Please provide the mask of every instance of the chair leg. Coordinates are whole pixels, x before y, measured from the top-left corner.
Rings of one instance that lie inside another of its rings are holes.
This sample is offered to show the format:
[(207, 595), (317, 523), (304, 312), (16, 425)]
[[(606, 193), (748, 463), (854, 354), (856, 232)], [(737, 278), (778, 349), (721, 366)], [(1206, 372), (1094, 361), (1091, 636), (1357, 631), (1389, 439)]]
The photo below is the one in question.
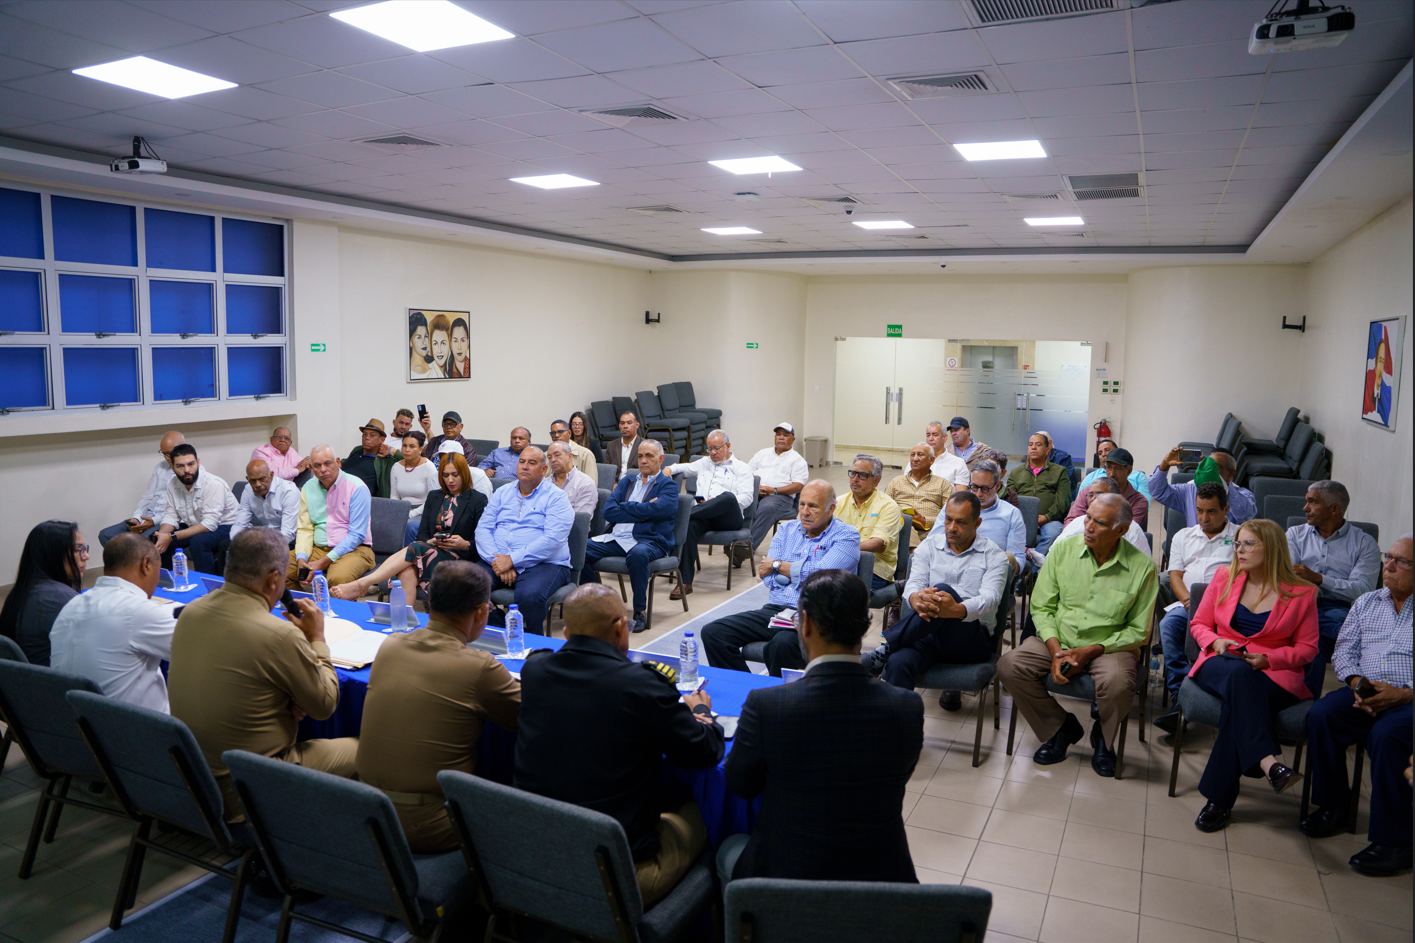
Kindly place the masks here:
[(45, 843), (52, 843), (55, 837), (63, 805), (63, 800), (67, 795), (72, 782), (72, 776), (64, 776), (60, 782), (57, 798), (51, 811), (48, 824), (43, 839)]
[[(1312, 784), (1312, 751), (1308, 750), (1306, 760), (1306, 769), (1301, 769), (1300, 764), (1297, 768), (1303, 773), (1303, 784), (1299, 816), (1299, 824), (1307, 817), (1310, 805), (1310, 799)], [(1299, 744), (1305, 742), (1299, 739)]]
[[(1349, 811), (1348, 815), (1349, 819), (1348, 833), (1355, 834), (1357, 830), (1357, 817), (1359, 813), (1360, 791), (1363, 771), (1364, 747), (1359, 741), (1356, 746)], [(1310, 781), (1310, 776), (1306, 777)]]
[(50, 804), (54, 801), (52, 795), (57, 778), (47, 783), (38, 802), (30, 833), (17, 876), (21, 879), (26, 879), (30, 876)]
[(647, 591), (647, 599), (645, 619), (645, 630), (651, 629), (652, 624), (653, 602), (655, 582), (658, 574), (651, 574), (648, 584)]
[(1172, 765), (1168, 796), (1172, 798), (1176, 795), (1177, 776), (1179, 767), (1185, 724), (1184, 713), (1181, 705), (1178, 715), (1176, 732), (1173, 736), (1173, 754)]
[(1117, 756), (1115, 779), (1119, 782), (1122, 778), (1124, 762), (1124, 750), (1129, 718), (1128, 713), (1123, 717), (1117, 739), (1118, 740), (1116, 752)]
[(732, 574), (733, 568), (731, 564), (734, 556), (735, 544), (729, 544), (724, 547), (724, 555), (727, 566), (727, 589), (730, 593), (732, 582)]
[(277, 931), (276, 943), (288, 943), (289, 936), (293, 919), (293, 910), (294, 900), (292, 896), (286, 895), (284, 899)]
[[(685, 613), (689, 611), (686, 597), (688, 593), (684, 592), (680, 593), (683, 610)], [(682, 579), (681, 570), (674, 570), (673, 572), (677, 578), (678, 583), (681, 589), (682, 583)]]
[(2, 774), (13, 740), (13, 734), (7, 729), (2, 741), (0, 741), (0, 774)]
[(622, 574), (618, 574), (618, 579), (619, 587), (621, 591), (621, 598), (626, 604), (628, 601), (628, 596), (625, 589), (624, 579)]
[(1010, 757), (1013, 753), (1014, 741), (1016, 727), (1017, 709), (1015, 699), (1014, 700), (1014, 707), (1010, 717), (1009, 731), (1006, 750), (1006, 754)]
[(977, 715), (977, 723), (972, 762), (973, 769), (980, 765), (980, 752), (986, 702), (989, 686), (985, 684), (978, 694), (979, 702), (976, 707)]
[(144, 819), (135, 831), (131, 839), (120, 880), (109, 925), (110, 929), (117, 931), (121, 926), (124, 912), (133, 905), (145, 857), (145, 848), (142, 843), (150, 836), (151, 819)]
[(232, 893), (226, 925), (222, 938), (222, 943), (234, 943), (236, 929), (239, 918), (250, 867), (255, 855), (255, 849), (248, 849), (244, 854), (238, 867)]
[(993, 682), (994, 730), (1000, 730), (1000, 704), (1001, 694), (1000, 679), (995, 678)]

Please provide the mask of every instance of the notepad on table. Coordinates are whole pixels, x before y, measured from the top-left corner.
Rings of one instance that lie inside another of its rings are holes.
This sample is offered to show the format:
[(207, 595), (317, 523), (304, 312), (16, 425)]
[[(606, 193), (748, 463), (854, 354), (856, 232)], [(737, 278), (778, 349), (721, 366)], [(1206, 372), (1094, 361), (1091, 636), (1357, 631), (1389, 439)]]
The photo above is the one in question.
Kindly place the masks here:
[(362, 668), (372, 663), (380, 647), (389, 636), (383, 633), (366, 630), (349, 621), (337, 617), (325, 619), (325, 634), (332, 663), (347, 668)]

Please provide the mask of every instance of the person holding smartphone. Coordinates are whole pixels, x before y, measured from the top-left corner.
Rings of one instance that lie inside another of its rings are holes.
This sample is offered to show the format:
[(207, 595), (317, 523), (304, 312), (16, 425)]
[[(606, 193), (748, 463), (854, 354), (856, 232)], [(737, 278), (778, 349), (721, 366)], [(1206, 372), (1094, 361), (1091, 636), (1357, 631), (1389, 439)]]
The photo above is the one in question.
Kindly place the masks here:
[(1315, 587), (1294, 572), (1284, 532), (1273, 520), (1257, 519), (1242, 524), (1235, 537), (1232, 562), (1214, 574), (1189, 628), (1201, 651), (1188, 677), (1203, 690), (1222, 701), (1221, 724), (1198, 789), (1208, 801), (1194, 822), (1199, 831), (1216, 832), (1228, 826), (1242, 776), (1257, 770), (1279, 795), (1300, 782), (1301, 774), (1283, 763), (1276, 715), (1312, 695), (1305, 684), (1305, 669), (1317, 653), (1318, 630)]

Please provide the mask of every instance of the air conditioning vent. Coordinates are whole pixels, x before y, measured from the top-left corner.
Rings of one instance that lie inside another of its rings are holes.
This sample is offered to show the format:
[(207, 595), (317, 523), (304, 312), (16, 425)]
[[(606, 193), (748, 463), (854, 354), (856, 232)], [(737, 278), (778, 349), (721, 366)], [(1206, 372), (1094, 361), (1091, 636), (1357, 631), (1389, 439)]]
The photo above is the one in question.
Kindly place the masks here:
[(888, 83), (910, 100), (926, 98), (952, 97), (993, 92), (997, 90), (989, 81), (985, 74), (978, 72), (891, 79)]
[(1083, 232), (1070, 232), (1066, 233), (1046, 233), (1047, 238), (1089, 238), (1088, 234)]
[(1060, 193), (1050, 192), (1052, 193), (1035, 193), (1001, 194), (1003, 200), (1008, 203), (1033, 202), (1059, 202), (1063, 199)]
[(788, 244), (788, 240), (777, 238), (764, 238), (762, 239), (750, 239), (745, 241), (757, 244), (775, 244), (783, 245)]
[(581, 113), (620, 128), (647, 126), (655, 126), (665, 122), (686, 120), (679, 116), (669, 113), (651, 105), (644, 105), (621, 108), (594, 110), (587, 110)]
[(649, 216), (679, 214), (686, 214), (690, 212), (674, 206), (666, 205), (660, 205), (633, 207), (628, 207), (629, 211)]
[(1074, 191), (1074, 198), (1079, 201), (1102, 200), (1136, 198), (1143, 196), (1143, 187), (1114, 187), (1110, 188), (1080, 190)]
[(432, 141), (421, 139), (407, 135), (395, 135), (364, 140), (360, 143), (382, 146), (405, 147), (440, 147), (444, 145)]
[(1119, 188), (1136, 188), (1140, 186), (1139, 173), (1110, 173), (1108, 174), (1067, 175), (1066, 179), (1069, 187), (1074, 191)]
[(863, 200), (850, 196), (843, 196), (839, 197), (817, 198), (801, 198), (803, 202), (816, 207), (826, 209), (835, 209), (867, 205)]
[(971, 0), (976, 16), (982, 25), (991, 25), (1077, 15), (1121, 9), (1121, 0)]

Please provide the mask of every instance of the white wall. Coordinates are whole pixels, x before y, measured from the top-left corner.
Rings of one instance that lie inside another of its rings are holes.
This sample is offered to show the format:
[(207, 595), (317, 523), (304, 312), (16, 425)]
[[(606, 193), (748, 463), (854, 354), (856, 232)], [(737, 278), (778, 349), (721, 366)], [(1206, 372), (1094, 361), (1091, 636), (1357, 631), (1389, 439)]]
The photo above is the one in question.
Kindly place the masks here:
[(1407, 332), (1415, 326), (1412, 316), (1412, 203), (1409, 198), (1312, 262), (1307, 277), (1307, 333), (1301, 338), (1300, 403), (1334, 455), (1333, 477), (1347, 486), (1352, 496), (1349, 518), (1379, 524), (1383, 549), (1412, 525), (1412, 431), (1415, 427), (1412, 392), (1415, 379), (1410, 338), (1403, 338), (1401, 390), (1396, 412), (1396, 432), (1387, 431), (1360, 420), (1359, 402), (1363, 387), (1367, 332), (1370, 320), (1404, 315)]

